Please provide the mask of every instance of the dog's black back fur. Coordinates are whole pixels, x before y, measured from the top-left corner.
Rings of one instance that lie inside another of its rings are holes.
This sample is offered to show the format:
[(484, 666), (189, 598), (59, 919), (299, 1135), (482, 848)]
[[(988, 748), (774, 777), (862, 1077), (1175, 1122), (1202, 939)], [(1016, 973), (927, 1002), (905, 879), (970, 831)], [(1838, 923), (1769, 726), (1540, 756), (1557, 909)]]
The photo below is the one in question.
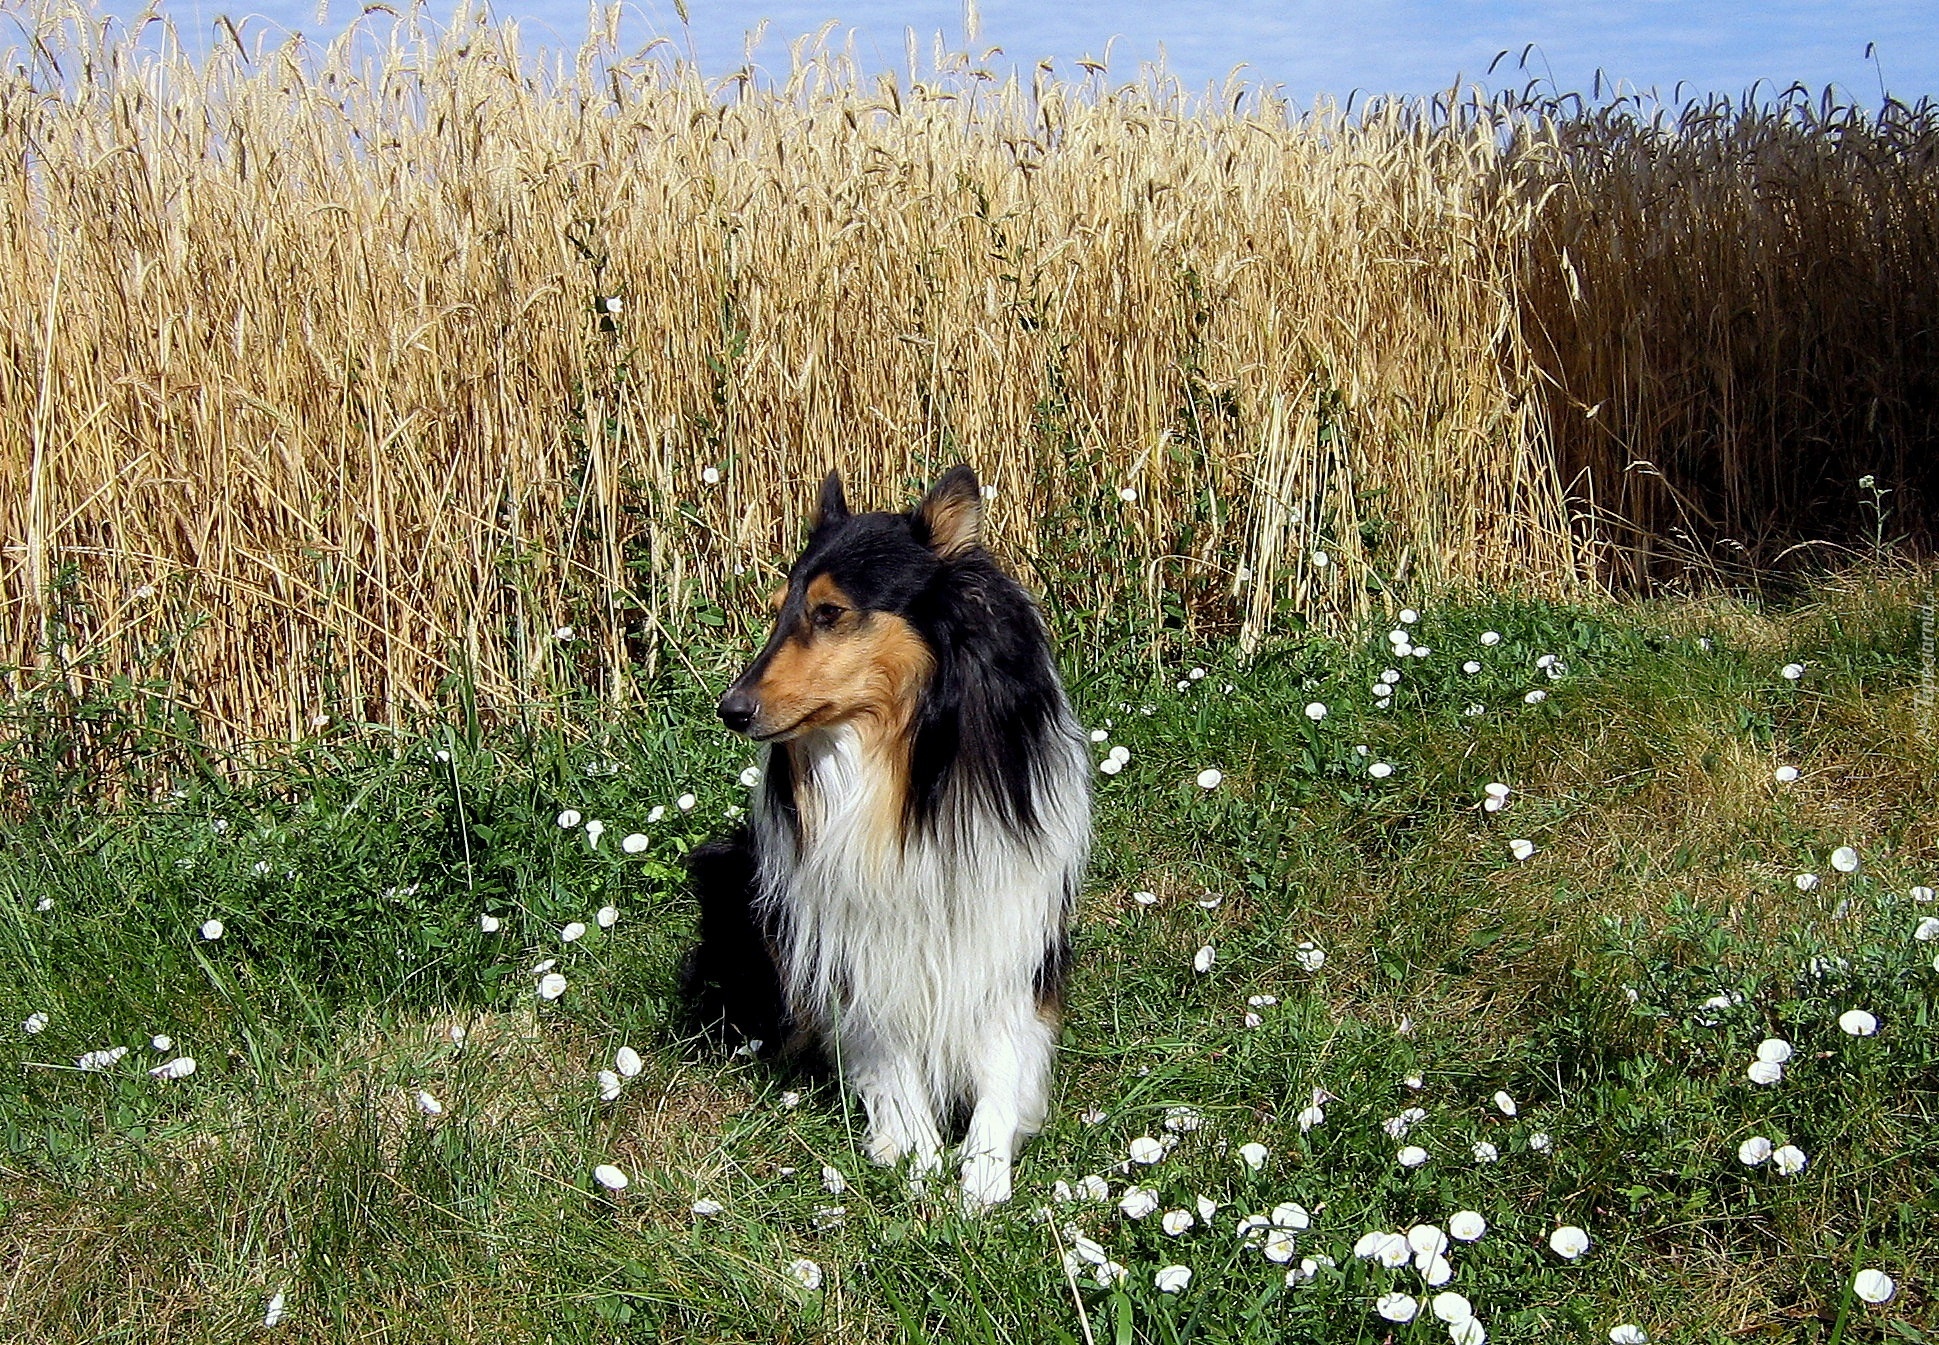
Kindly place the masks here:
[(684, 1033), (763, 1041), (764, 1053), (780, 1049), (792, 1032), (773, 956), (773, 933), (758, 914), (756, 858), (750, 829), (744, 825), (695, 849), (686, 859), (690, 885), (699, 903), (698, 942), (684, 962), (680, 975)]

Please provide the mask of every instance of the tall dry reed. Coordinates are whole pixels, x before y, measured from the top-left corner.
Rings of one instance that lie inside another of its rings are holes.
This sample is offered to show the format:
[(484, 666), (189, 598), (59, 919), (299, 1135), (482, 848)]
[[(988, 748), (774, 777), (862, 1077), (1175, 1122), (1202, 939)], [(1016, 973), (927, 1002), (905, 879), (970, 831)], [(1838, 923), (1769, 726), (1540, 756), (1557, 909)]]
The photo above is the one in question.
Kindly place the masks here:
[[(164, 669), (219, 736), (304, 734), (315, 716), (394, 721), (466, 678), (490, 708), (545, 698), (566, 666), (623, 699), (642, 660), (679, 655), (677, 634), (752, 606), (796, 541), (815, 478), (838, 466), (864, 503), (898, 507), (934, 472), (966, 459), (992, 484), (995, 541), (1078, 629), (1167, 612), (1254, 643), (1296, 619), (1332, 624), (1440, 586), (1509, 584), (1567, 593), (1625, 568), (1630, 526), (1660, 528), (1654, 507), (1610, 496), (1615, 467), (1686, 393), (1608, 341), (1650, 323), (1651, 282), (1619, 289), (1648, 204), (1615, 222), (1594, 207), (1666, 153), (1640, 133), (1594, 158), (1595, 122), (1505, 102), (1301, 111), (1258, 89), (1195, 101), (1165, 78), (1003, 81), (955, 57), (928, 78), (864, 75), (845, 53), (811, 50), (777, 84), (708, 80), (660, 50), (623, 58), (600, 42), (543, 70), (508, 23), (247, 52), (233, 36), (204, 63), (104, 39), (87, 10), (44, 9), (0, 84), (0, 662), (34, 667), (57, 639), (110, 670), (135, 664), (156, 634), (204, 622)], [(1730, 245), (1695, 205), (1680, 226), (1719, 250)], [(1576, 277), (1558, 300), (1562, 242)]]

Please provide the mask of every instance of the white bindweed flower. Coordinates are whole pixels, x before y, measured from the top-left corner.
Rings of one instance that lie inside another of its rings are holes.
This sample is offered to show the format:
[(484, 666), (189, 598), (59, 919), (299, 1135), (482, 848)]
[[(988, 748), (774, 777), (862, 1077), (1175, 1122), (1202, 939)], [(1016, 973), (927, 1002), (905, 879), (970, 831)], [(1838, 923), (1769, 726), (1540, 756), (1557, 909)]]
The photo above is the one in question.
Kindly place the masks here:
[(1638, 1325), (1631, 1323), (1624, 1323), (1611, 1328), (1608, 1334), (1608, 1338), (1612, 1345), (1647, 1345), (1648, 1337), (1645, 1331)]
[(1878, 1022), (1874, 1015), (1862, 1009), (1855, 1008), (1846, 1011), (1840, 1015), (1837, 1021), (1840, 1029), (1849, 1035), (1862, 1037), (1874, 1035), (1878, 1028)]
[(1773, 777), (1776, 782), (1782, 784), (1792, 783), (1800, 779), (1800, 772), (1797, 767), (1789, 765), (1782, 765), (1774, 769)]
[(1787, 1144), (1774, 1149), (1771, 1155), (1772, 1166), (1782, 1176), (1792, 1176), (1802, 1171), (1807, 1165), (1808, 1159), (1802, 1150), (1793, 1145)]
[(1787, 680), (1795, 681), (1801, 678), (1805, 670), (1804, 665), (1795, 662), (1784, 665), (1780, 670), (1780, 675)]
[(675, 805), (680, 811), (685, 812), (691, 811), (697, 805), (697, 797), (691, 793), (683, 793), (676, 800)]
[(1499, 1154), (1497, 1147), (1489, 1142), (1484, 1141), (1476, 1143), (1473, 1147), (1473, 1153), (1475, 1161), (1480, 1164), (1492, 1163), (1498, 1160)]
[(499, 917), (483, 913), (480, 917), (480, 927), (483, 933), (497, 933), (502, 927), (502, 923)]
[(1484, 786), (1484, 796), (1499, 803), (1505, 803), (1511, 793), (1510, 787), (1500, 782), (1491, 782)]
[(1200, 1219), (1209, 1225), (1220, 1204), (1206, 1196), (1201, 1195), (1195, 1198), (1195, 1203)]
[(1156, 904), (1158, 900), (1157, 894), (1147, 891), (1140, 891), (1132, 893), (1132, 899), (1137, 905), (1148, 906)]
[(621, 1095), (623, 1088), (623, 1080), (619, 1074), (611, 1070), (601, 1070), (596, 1073), (600, 1100), (606, 1102), (616, 1101)]
[(821, 1169), (821, 1181), (823, 1189), (831, 1195), (841, 1195), (847, 1191), (848, 1183), (843, 1173), (831, 1165), (824, 1164)]
[(1752, 1083), (1762, 1086), (1773, 1086), (1783, 1079), (1783, 1067), (1781, 1063), (1760, 1059), (1751, 1061), (1745, 1073)]
[(1311, 1216), (1304, 1206), (1294, 1202), (1282, 1202), (1274, 1208), (1270, 1215), (1270, 1221), (1273, 1226), (1296, 1231), (1301, 1231), (1311, 1227)]
[(1329, 553), (1323, 550), (1315, 550), (1311, 556), (1311, 562), (1317, 568), (1324, 568), (1332, 562)]
[(1391, 1322), (1402, 1324), (1412, 1321), (1418, 1310), (1418, 1302), (1414, 1297), (1403, 1292), (1394, 1291), (1384, 1294), (1375, 1302), (1375, 1310), (1378, 1315)]
[(557, 814), (557, 825), (562, 829), (570, 829), (578, 827), (582, 820), (582, 816), (577, 810), (566, 809)]
[(1217, 787), (1223, 780), (1222, 772), (1215, 768), (1209, 768), (1200, 772), (1196, 778), (1196, 782), (1201, 789), (1211, 790)]
[(1566, 1260), (1575, 1260), (1585, 1253), (1590, 1245), (1589, 1235), (1582, 1228), (1571, 1225), (1564, 1225), (1554, 1230), (1549, 1239), (1549, 1245), (1556, 1254)]
[(1450, 1324), (1448, 1330), (1451, 1345), (1485, 1345), (1486, 1337), (1485, 1327), (1478, 1317), (1470, 1317), (1461, 1321)]
[(1548, 1152), (1552, 1147), (1553, 1140), (1547, 1132), (1537, 1132), (1530, 1135), (1528, 1139), (1528, 1144), (1531, 1151), (1541, 1153)]
[(1315, 1104), (1302, 1109), (1295, 1117), (1302, 1134), (1325, 1122), (1325, 1114), (1321, 1106)]
[(123, 1058), (128, 1052), (128, 1048), (117, 1046), (88, 1051), (77, 1059), (77, 1066), (81, 1071), (96, 1072), (106, 1070)]
[(1452, 1324), (1470, 1319), (1474, 1315), (1472, 1305), (1464, 1295), (1454, 1291), (1444, 1291), (1434, 1296), (1430, 1303), (1430, 1307), (1435, 1317), (1445, 1323)]
[(1546, 690), (1538, 688), (1526, 693), (1523, 699), (1526, 705), (1538, 705), (1547, 699), (1548, 694)]
[(1481, 670), (1482, 665), (1477, 661), (1473, 660), (1463, 661), (1461, 667), (1462, 673), (1470, 675), (1478, 674)]
[(1522, 838), (1510, 839), (1509, 846), (1512, 857), (1518, 861), (1527, 860), (1537, 849), (1532, 841)]
[(1325, 964), (1325, 952), (1310, 941), (1303, 941), (1295, 948), (1294, 959), (1301, 969), (1310, 972), (1316, 972)]
[(1113, 1260), (1108, 1260), (1096, 1267), (1093, 1278), (1098, 1287), (1107, 1289), (1113, 1287), (1128, 1277), (1129, 1273), (1128, 1268)]
[(1512, 1096), (1505, 1090), (1500, 1090), (1493, 1096), (1493, 1101), (1502, 1114), (1512, 1118), (1518, 1114), (1518, 1107)]
[(1375, 762), (1368, 769), (1369, 776), (1375, 779), (1385, 779), (1393, 773), (1394, 767), (1386, 762)]
[(1194, 1132), (1202, 1127), (1204, 1120), (1203, 1116), (1193, 1108), (1182, 1106), (1167, 1107), (1163, 1124), (1167, 1130), (1182, 1133)]
[(1296, 1252), (1295, 1240), (1291, 1231), (1279, 1228), (1270, 1228), (1259, 1245), (1264, 1258), (1274, 1263), (1283, 1265), (1290, 1263)]
[(1405, 1236), (1411, 1250), (1417, 1259), (1430, 1259), (1443, 1255), (1449, 1244), (1447, 1234), (1437, 1226), (1429, 1224), (1417, 1224), (1407, 1230)]
[(655, 805), (649, 812), (646, 820), (649, 825), (659, 822), (665, 816), (666, 810), (665, 805)]
[(1289, 1288), (1311, 1281), (1316, 1278), (1320, 1263), (1319, 1259), (1314, 1257), (1304, 1257), (1298, 1266), (1290, 1268), (1286, 1273), (1285, 1282)]
[(1778, 1038), (1768, 1038), (1759, 1043), (1755, 1053), (1757, 1059), (1781, 1065), (1787, 1063), (1793, 1056), (1793, 1047), (1788, 1041)]
[(1868, 1268), (1859, 1271), (1854, 1277), (1853, 1291), (1856, 1296), (1868, 1304), (1878, 1305), (1888, 1301), (1896, 1292), (1896, 1284), (1890, 1276), (1874, 1268)]
[(54, 902), (52, 898), (48, 896), (42, 896), (37, 901), (35, 907), (35, 912), (44, 913), (53, 910), (54, 906)]
[(1194, 956), (1192, 964), (1195, 972), (1202, 974), (1208, 973), (1214, 964), (1216, 953), (1214, 947), (1209, 944), (1200, 948)]
[(600, 908), (595, 917), (597, 923), (601, 929), (611, 929), (616, 923), (619, 917), (619, 913), (616, 907), (608, 905)]
[(1179, 1294), (1189, 1285), (1193, 1272), (1189, 1267), (1174, 1264), (1166, 1266), (1157, 1271), (1154, 1277), (1154, 1284), (1157, 1289), (1168, 1294)]
[(263, 1323), (264, 1328), (273, 1328), (279, 1326), (282, 1322), (287, 1310), (287, 1288), (278, 1288), (267, 1302)]
[(1108, 740), (1108, 734), (1106, 730), (1100, 729), (1093, 729), (1089, 735), (1089, 740), (1094, 744), (1101, 744)]
[(1165, 1156), (1166, 1148), (1162, 1141), (1150, 1136), (1140, 1136), (1133, 1139), (1128, 1146), (1128, 1155), (1131, 1161), (1145, 1165), (1157, 1164)]
[(1197, 1221), (1192, 1212), (1182, 1209), (1174, 1209), (1166, 1213), (1161, 1220), (1161, 1226), (1166, 1235), (1179, 1236), (1194, 1226)]
[(1479, 638), (1479, 643), (1484, 646), (1491, 647), (1500, 643), (1502, 638), (1500, 634), (1492, 629), (1483, 632)]
[(609, 1164), (600, 1164), (593, 1169), (593, 1175), (596, 1181), (608, 1190), (617, 1192), (626, 1189), (630, 1182), (626, 1173), (616, 1166)]
[(1248, 1005), (1255, 1008), (1269, 1007), (1277, 1005), (1278, 1001), (1276, 996), (1268, 993), (1251, 995), (1247, 1001)]
[(1118, 496), (1120, 500), (1126, 503), (1132, 503), (1136, 501), (1138, 497), (1138, 493), (1134, 488), (1128, 486), (1120, 488), (1118, 492)]
[(1123, 762), (1115, 757), (1106, 757), (1098, 766), (1099, 772), (1107, 776), (1115, 776), (1123, 770)]
[(30, 1035), (36, 1035), (44, 1031), (50, 1021), (48, 1013), (42, 1011), (34, 1011), (22, 1024), (22, 1031)]
[(1486, 707), (1478, 703), (1470, 703), (1463, 711), (1464, 715), (1469, 718), (1478, 718), (1486, 714)]
[(1797, 874), (1794, 878), (1794, 883), (1799, 892), (1808, 892), (1817, 888), (1821, 884), (1818, 874), (1806, 872)]
[(443, 1104), (429, 1092), (424, 1090), (418, 1090), (415, 1096), (415, 1103), (419, 1111), (426, 1116), (435, 1116), (443, 1114), (444, 1110)]
[(1143, 1220), (1156, 1210), (1159, 1204), (1159, 1196), (1155, 1190), (1134, 1185), (1126, 1190), (1118, 1203), (1119, 1209), (1125, 1216), (1134, 1220)]
[(1767, 1137), (1757, 1135), (1748, 1138), (1739, 1145), (1737, 1155), (1741, 1164), (1748, 1167), (1756, 1167), (1770, 1159), (1774, 1151), (1773, 1145)]
[(606, 828), (602, 820), (594, 819), (585, 823), (585, 830), (591, 845), (596, 849)]
[(1859, 856), (1855, 848), (1848, 846), (1841, 846), (1834, 850), (1829, 861), (1835, 870), (1842, 873), (1853, 873), (1861, 866)]
[(549, 1001), (558, 999), (567, 989), (567, 979), (562, 974), (555, 972), (548, 972), (539, 979), (537, 986), (537, 993), (541, 998)]
[(1471, 1210), (1461, 1210), (1449, 1217), (1448, 1232), (1453, 1239), (1465, 1242), (1474, 1242), (1484, 1235), (1488, 1226), (1484, 1217), (1478, 1212)]
[(623, 298), (619, 296), (608, 296), (603, 299), (602, 304), (604, 311), (610, 314), (622, 313), (624, 306)]
[(173, 1080), (188, 1077), (196, 1072), (197, 1064), (193, 1058), (184, 1056), (171, 1060), (149, 1070), (150, 1075), (161, 1080)]
[(787, 1274), (806, 1291), (813, 1292), (820, 1288), (823, 1280), (823, 1271), (817, 1262), (806, 1258), (797, 1258), (788, 1265)]
[(759, 767), (750, 765), (740, 772), (738, 779), (740, 785), (747, 788), (753, 788), (761, 782), (762, 774)]
[(222, 939), (226, 931), (224, 923), (219, 919), (211, 919), (204, 922), (199, 928), (199, 933), (204, 940), (213, 941)]
[(623, 838), (621, 845), (622, 850), (628, 854), (638, 854), (644, 852), (650, 845), (649, 837), (642, 833), (632, 833)]
[(571, 642), (575, 637), (576, 633), (574, 627), (570, 625), (562, 625), (553, 632), (554, 639), (561, 643)]
[(1083, 1200), (1101, 1203), (1109, 1199), (1109, 1184), (1101, 1175), (1091, 1174), (1079, 1179), (1075, 1186), (1075, 1193), (1078, 1198)]
[(722, 475), (717, 467), (710, 465), (702, 469), (701, 478), (703, 483), (710, 486), (719, 484)]
[(1916, 941), (1925, 942), (1931, 942), (1939, 939), (1939, 918), (1929, 917), (1922, 917), (1913, 929), (1913, 937)]
[(1425, 1149), (1415, 1145), (1410, 1145), (1402, 1148), (1396, 1155), (1397, 1161), (1401, 1166), (1408, 1168), (1418, 1167), (1426, 1162), (1429, 1156)]
[(1325, 704), (1318, 702), (1313, 702), (1306, 705), (1304, 711), (1307, 718), (1316, 723), (1324, 719), (1328, 712), (1328, 708)]
[(1914, 885), (1909, 889), (1908, 894), (1913, 901), (1919, 903), (1932, 903), (1935, 899), (1935, 892), (1932, 887), (1925, 885)]
[(643, 1061), (638, 1052), (629, 1046), (622, 1046), (615, 1054), (615, 1068), (619, 1074), (627, 1078), (637, 1077), (643, 1070)]
[(560, 930), (560, 937), (562, 941), (568, 943), (576, 941), (587, 933), (587, 926), (582, 922), (575, 921), (567, 924)]
[(994, 483), (985, 483), (981, 485), (980, 492), (982, 496), (986, 500), (993, 500), (997, 498), (998, 492), (998, 486)]

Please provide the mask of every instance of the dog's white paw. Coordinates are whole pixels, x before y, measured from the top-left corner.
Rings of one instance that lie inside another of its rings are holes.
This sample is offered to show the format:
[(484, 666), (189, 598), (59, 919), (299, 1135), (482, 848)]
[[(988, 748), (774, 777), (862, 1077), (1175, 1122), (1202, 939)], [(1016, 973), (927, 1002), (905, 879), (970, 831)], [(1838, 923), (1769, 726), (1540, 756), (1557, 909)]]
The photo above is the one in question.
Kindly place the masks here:
[(1005, 1157), (993, 1154), (972, 1154), (964, 1158), (961, 1169), (961, 1195), (965, 1212), (973, 1215), (1009, 1200), (1012, 1190), (1010, 1163)]
[(871, 1161), (882, 1166), (894, 1166), (910, 1150), (906, 1139), (899, 1134), (892, 1134), (879, 1130), (872, 1130), (865, 1141), (865, 1152)]

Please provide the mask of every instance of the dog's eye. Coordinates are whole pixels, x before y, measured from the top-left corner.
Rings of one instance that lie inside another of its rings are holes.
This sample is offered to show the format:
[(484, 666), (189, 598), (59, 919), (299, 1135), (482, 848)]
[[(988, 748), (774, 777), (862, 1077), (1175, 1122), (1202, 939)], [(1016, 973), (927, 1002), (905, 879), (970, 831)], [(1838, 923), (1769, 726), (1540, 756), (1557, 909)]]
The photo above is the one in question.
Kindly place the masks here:
[(811, 616), (814, 626), (825, 629), (832, 627), (848, 609), (834, 603), (821, 603), (814, 608)]

